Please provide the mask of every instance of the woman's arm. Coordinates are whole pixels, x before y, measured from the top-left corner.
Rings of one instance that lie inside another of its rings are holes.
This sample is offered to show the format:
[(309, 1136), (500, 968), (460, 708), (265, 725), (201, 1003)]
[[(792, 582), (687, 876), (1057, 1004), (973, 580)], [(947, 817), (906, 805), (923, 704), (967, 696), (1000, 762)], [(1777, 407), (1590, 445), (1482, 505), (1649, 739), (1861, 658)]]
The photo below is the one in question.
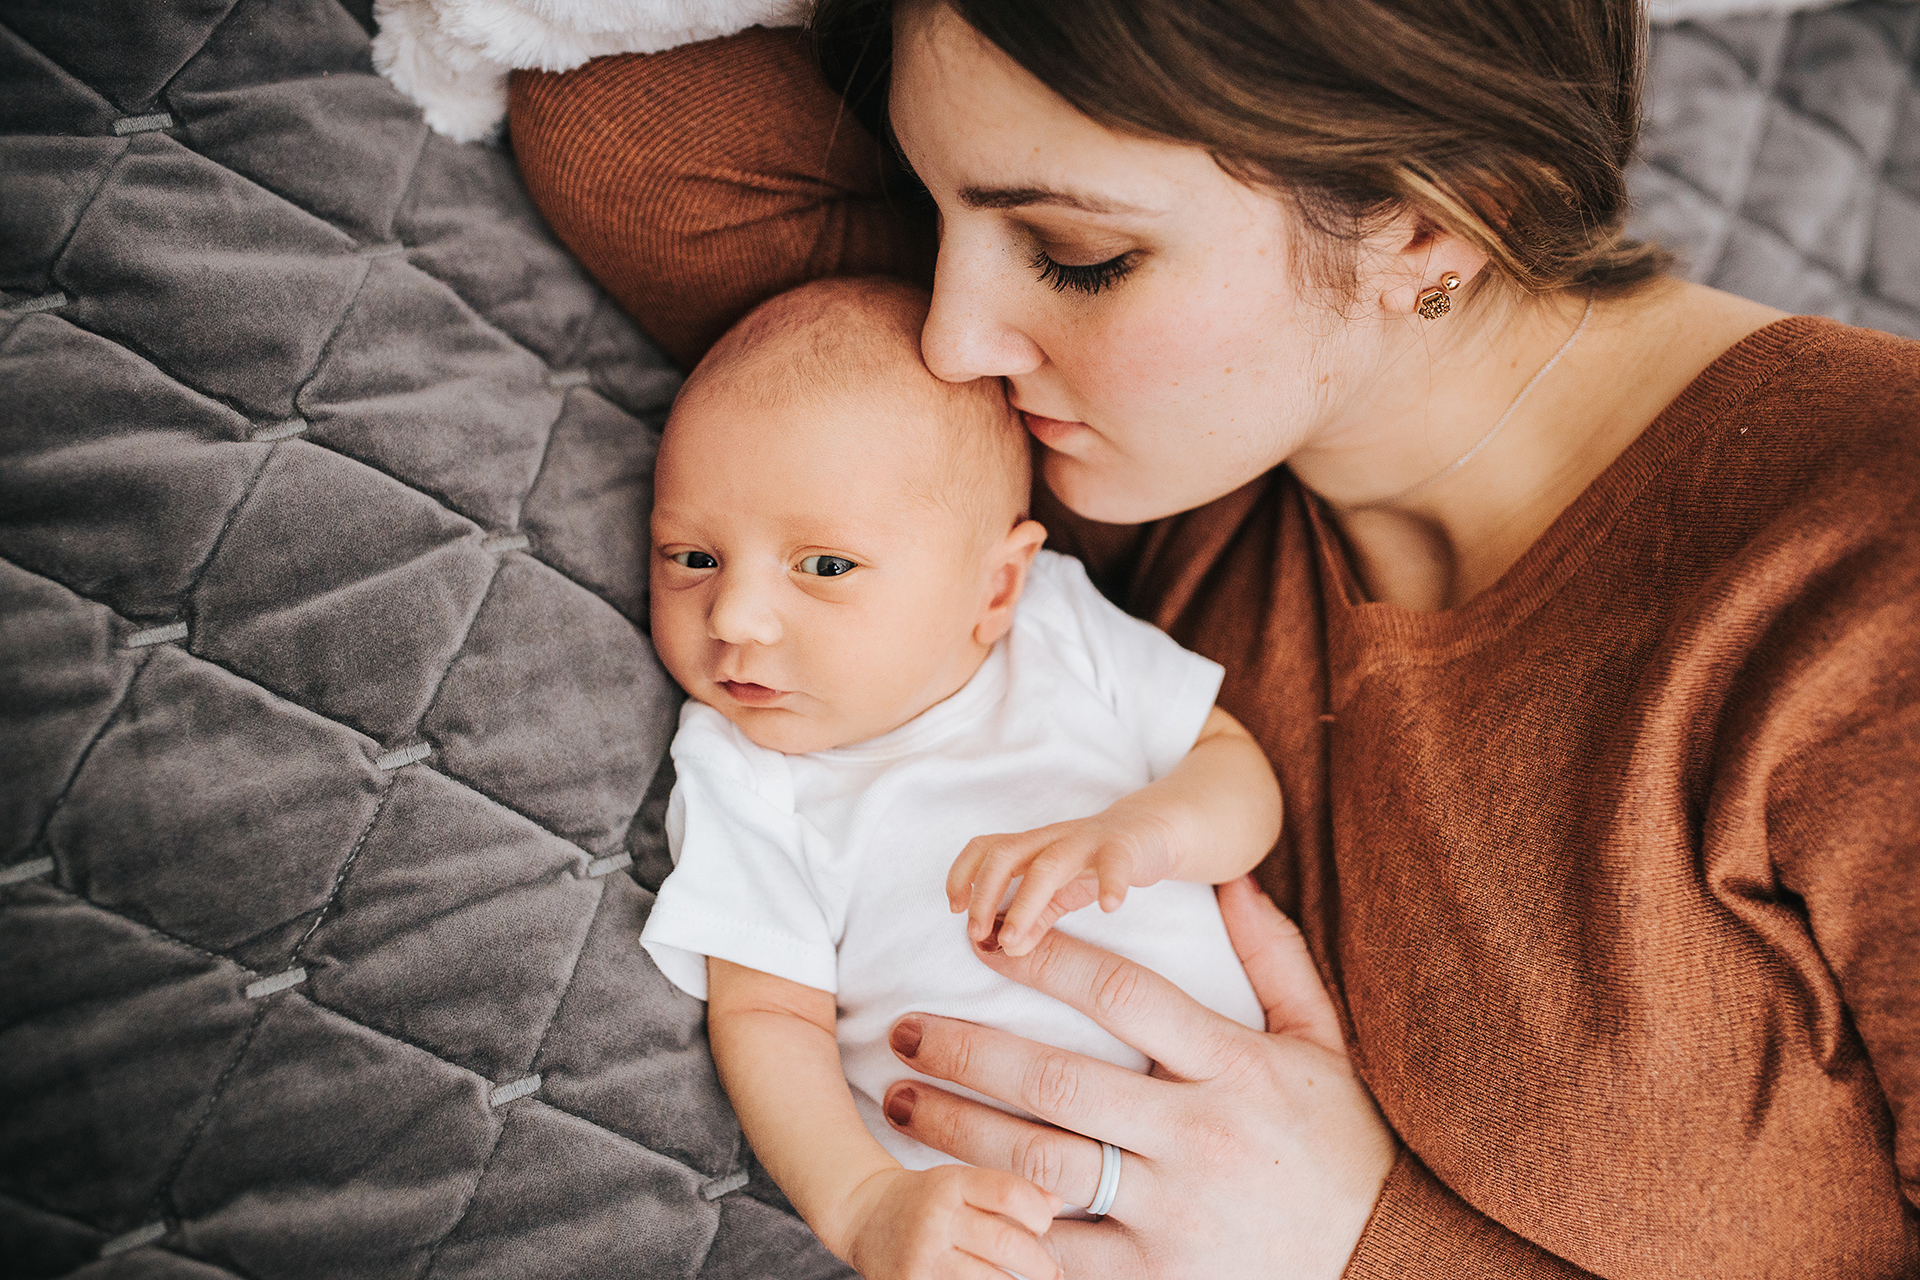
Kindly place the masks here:
[(1472, 1210), (1397, 1145), (1347, 1058), (1331, 1004), (1298, 931), (1244, 878), (1218, 891), (1231, 938), (1267, 1014), (1267, 1033), (1256, 1033), (1204, 1008), (1151, 972), (1054, 931), (1028, 957), (982, 956), (997, 972), (1061, 999), (1156, 1060), (1149, 1078), (965, 1022), (914, 1014), (896, 1023), (891, 1044), (912, 1067), (1024, 1108), (1049, 1124), (1028, 1122), (937, 1089), (905, 1081), (888, 1092), (887, 1113), (905, 1133), (968, 1160), (1010, 1169), (1073, 1203), (1085, 1203), (1100, 1175), (1099, 1138), (1125, 1148), (1119, 1190), (1109, 1217), (1097, 1223), (1060, 1222), (1048, 1237), (1067, 1275), (1125, 1277), (1446, 1276), (1451, 1280), (1587, 1275)]
[(814, 278), (878, 274), (930, 281), (934, 249), (930, 218), (912, 215), (895, 195), (897, 166), (820, 77), (801, 30), (752, 30), (655, 54), (601, 57), (567, 73), (515, 71), (509, 84), (509, 133), (516, 161), (536, 205), (567, 248), (679, 365), (689, 369), (726, 328), (757, 303)]
[(843, 1075), (834, 1034), (835, 1004), (831, 994), (729, 962), (709, 959), (709, 1038), (721, 1078), (752, 1149), (825, 1245), (872, 1280), (973, 1274), (966, 1264), (978, 1259), (1015, 1270), (1032, 1280), (1053, 1280), (1059, 1273), (1037, 1238), (1046, 1231), (1058, 1206), (1052, 1197), (1007, 1172), (951, 1166), (914, 1173), (904, 1170), (873, 1138), (858, 1115)]

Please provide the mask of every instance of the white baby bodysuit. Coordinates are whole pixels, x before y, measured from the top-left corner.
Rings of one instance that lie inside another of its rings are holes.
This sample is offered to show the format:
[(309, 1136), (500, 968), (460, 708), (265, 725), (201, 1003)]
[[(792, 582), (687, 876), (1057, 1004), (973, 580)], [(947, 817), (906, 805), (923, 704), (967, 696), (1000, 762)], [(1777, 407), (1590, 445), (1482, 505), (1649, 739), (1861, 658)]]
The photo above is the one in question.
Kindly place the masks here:
[[(641, 937), (662, 971), (681, 988), (704, 999), (709, 955), (836, 994), (841, 1062), (863, 1119), (882, 1144), (909, 1169), (955, 1161), (892, 1130), (878, 1102), (893, 1081), (917, 1077), (886, 1045), (892, 1021), (913, 1010), (970, 1020), (1138, 1070), (1149, 1062), (1082, 1014), (992, 972), (971, 950), (964, 916), (949, 913), (943, 886), (953, 860), (974, 835), (1023, 831), (1093, 814), (1169, 772), (1190, 750), (1214, 702), (1222, 670), (1099, 597), (1078, 561), (1042, 550), (1032, 566), (1013, 629), (961, 690), (895, 731), (856, 745), (791, 757), (758, 746), (715, 710), (689, 700), (671, 749), (678, 776), (666, 822), (675, 868), (665, 883)], [(1144, 964), (1209, 1006), (1253, 1028), (1263, 1025), (1261, 1009), (1229, 944), (1210, 885), (1171, 881), (1130, 891), (1122, 909), (1109, 914), (1094, 906), (1069, 914), (1054, 927)]]

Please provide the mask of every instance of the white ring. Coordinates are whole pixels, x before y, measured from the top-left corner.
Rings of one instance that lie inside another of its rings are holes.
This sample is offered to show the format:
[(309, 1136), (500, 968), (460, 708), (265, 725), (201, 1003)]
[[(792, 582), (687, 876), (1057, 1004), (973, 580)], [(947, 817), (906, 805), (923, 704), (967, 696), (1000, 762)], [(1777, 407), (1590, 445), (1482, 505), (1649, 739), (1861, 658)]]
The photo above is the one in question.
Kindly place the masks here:
[(1093, 1217), (1104, 1217), (1110, 1210), (1116, 1197), (1121, 1173), (1121, 1150), (1111, 1143), (1102, 1142), (1102, 1167), (1096, 1195), (1085, 1211)]

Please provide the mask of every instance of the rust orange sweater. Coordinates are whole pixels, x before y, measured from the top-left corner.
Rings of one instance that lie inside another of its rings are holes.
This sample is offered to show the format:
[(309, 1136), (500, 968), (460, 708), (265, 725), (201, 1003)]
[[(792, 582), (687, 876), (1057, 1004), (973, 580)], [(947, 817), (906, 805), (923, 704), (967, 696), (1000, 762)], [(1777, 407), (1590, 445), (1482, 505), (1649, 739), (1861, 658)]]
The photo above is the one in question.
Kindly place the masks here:
[[(1283, 468), (1206, 507), (1137, 531), (1090, 527), (1053, 508), (1043, 517), (1128, 606), (1228, 668), (1221, 700), (1266, 746), (1288, 796), (1288, 829), (1261, 879), (1303, 928), (1341, 1012), (1354, 1060), (1405, 1146), (1349, 1268), (1352, 1277), (1920, 1276), (1920, 346), (1805, 317), (1772, 325), (1724, 354), (1616, 461), (1497, 585), (1462, 608), (1426, 615), (1364, 600), (1329, 515)], [(821, 128), (848, 130), (790, 34), (757, 33), (660, 57), (609, 59), (565, 76), (516, 76), (511, 129), (530, 187), (563, 236), (675, 356), (688, 361), (750, 303), (808, 275), (922, 265), (870, 181), (878, 149), (857, 132), (831, 164)]]

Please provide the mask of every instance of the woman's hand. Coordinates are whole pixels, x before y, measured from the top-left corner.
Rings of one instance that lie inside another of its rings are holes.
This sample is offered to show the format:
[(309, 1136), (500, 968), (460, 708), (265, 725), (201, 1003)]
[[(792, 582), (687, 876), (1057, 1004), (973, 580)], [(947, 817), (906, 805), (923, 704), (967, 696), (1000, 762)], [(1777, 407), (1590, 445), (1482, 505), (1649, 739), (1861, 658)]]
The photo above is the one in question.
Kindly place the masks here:
[(1074, 1006), (1156, 1062), (1150, 1077), (959, 1020), (914, 1014), (894, 1024), (894, 1052), (915, 1068), (1022, 1108), (1051, 1124), (1035, 1124), (937, 1089), (902, 1081), (889, 1090), (883, 1109), (900, 1131), (975, 1165), (1009, 1170), (1072, 1204), (1088, 1204), (1099, 1181), (1102, 1139), (1124, 1149), (1118, 1193), (1105, 1220), (1057, 1222), (1046, 1238), (1067, 1277), (1338, 1277), (1345, 1268), (1396, 1155), (1395, 1140), (1347, 1059), (1335, 1015), (1299, 932), (1247, 878), (1220, 887), (1219, 897), (1230, 937), (1267, 1015), (1265, 1035), (1206, 1009), (1156, 974), (1058, 932), (1048, 933), (1028, 957), (982, 953), (996, 971)]

